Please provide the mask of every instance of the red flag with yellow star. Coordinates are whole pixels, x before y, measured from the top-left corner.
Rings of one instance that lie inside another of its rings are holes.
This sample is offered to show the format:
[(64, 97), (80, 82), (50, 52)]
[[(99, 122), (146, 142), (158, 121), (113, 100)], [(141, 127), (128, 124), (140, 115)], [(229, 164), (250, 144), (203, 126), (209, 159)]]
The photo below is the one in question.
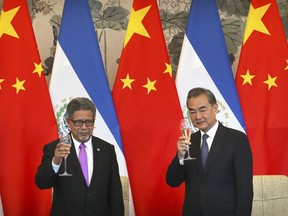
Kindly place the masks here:
[(119, 66), (113, 90), (113, 96), (121, 130), (125, 156), (128, 169), (136, 215), (138, 216), (169, 215), (181, 215), (181, 210), (183, 199), (183, 189), (171, 189), (165, 182), (166, 171), (172, 159), (176, 154), (177, 148), (176, 143), (180, 135), (179, 126), (179, 122), (182, 115), (171, 67), (165, 42), (159, 14), (158, 7), (155, 0), (134, 0), (129, 20), (126, 36)]
[(236, 83), (247, 129), (246, 130), (250, 141), (253, 154), (254, 174), (258, 175), (271, 174), (288, 174), (288, 138), (287, 134), (288, 130), (288, 114), (287, 110), (288, 102), (288, 50), (284, 31), (280, 17), (277, 4), (275, 0), (252, 0), (250, 6), (243, 42), (236, 79)]
[(36, 44), (26, 0), (15, 0), (13, 1), (5, 1), (2, 10), (0, 18), (0, 116), (1, 127), (0, 134), (1, 139), (0, 180), (0, 192), (5, 216), (25, 215), (36, 216), (50, 215), (51, 191), (41, 191), (34, 185), (34, 178), (37, 168), (41, 160), (43, 145), (57, 138), (57, 127), (43, 70)]

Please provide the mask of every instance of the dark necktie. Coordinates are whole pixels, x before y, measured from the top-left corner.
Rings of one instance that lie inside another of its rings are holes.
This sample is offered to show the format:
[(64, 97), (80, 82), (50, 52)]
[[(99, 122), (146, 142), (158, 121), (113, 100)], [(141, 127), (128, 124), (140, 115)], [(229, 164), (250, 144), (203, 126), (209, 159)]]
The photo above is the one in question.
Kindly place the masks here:
[(208, 145), (207, 142), (207, 138), (210, 137), (206, 134), (203, 134), (202, 139), (201, 153), (202, 163), (202, 164), (203, 169), (205, 166), (209, 151)]
[(86, 148), (85, 144), (81, 143), (79, 148), (80, 148), (79, 156), (79, 160), (82, 170), (84, 176), (86, 181), (87, 186), (89, 186), (88, 171), (88, 164), (87, 157)]

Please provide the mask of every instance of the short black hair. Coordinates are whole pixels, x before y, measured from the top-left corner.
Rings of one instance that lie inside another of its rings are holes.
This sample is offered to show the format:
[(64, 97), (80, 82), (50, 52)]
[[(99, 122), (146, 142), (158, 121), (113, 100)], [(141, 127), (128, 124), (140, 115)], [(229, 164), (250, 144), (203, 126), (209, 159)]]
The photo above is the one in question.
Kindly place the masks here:
[(76, 111), (83, 110), (89, 110), (92, 112), (93, 118), (94, 119), (95, 119), (96, 113), (96, 108), (94, 104), (90, 99), (83, 97), (78, 97), (73, 99), (72, 99), (67, 106), (66, 113), (66, 115), (65, 113), (67, 119), (72, 119), (73, 116)]
[(217, 104), (217, 101), (215, 96), (210, 90), (205, 88), (197, 87), (198, 88), (194, 88), (189, 91), (187, 97), (186, 104), (188, 108), (188, 101), (190, 98), (194, 98), (204, 94), (205, 95), (206, 95), (210, 104), (213, 105)]

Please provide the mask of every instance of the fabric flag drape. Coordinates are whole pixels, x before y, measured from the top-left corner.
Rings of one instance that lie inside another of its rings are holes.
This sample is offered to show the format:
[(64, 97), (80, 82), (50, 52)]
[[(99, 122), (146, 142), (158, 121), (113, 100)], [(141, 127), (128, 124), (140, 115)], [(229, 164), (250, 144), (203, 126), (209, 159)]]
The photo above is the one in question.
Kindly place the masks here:
[(26, 215), (36, 216), (41, 215), (49, 215), (51, 203), (52, 194), (51, 190), (42, 191), (37, 188), (34, 182), (34, 177), (41, 160), (43, 146), (50, 141), (57, 138), (57, 127), (43, 70), (27, 6), (26, 0), (15, 0), (13, 1), (5, 1), (2, 10), (0, 18), (0, 108), (1, 129), (0, 131), (1, 143), (0, 176), (0, 191), (4, 213), (5, 216)]
[(125, 183), (128, 193), (124, 193), (124, 204), (128, 205), (128, 198), (130, 201), (130, 208), (129, 212), (133, 212), (133, 201), (129, 194), (128, 178), (126, 164), (124, 156), (118, 121), (116, 115), (112, 98), (104, 68), (98, 42), (93, 23), (89, 5), (87, 0), (75, 0), (73, 1), (65, 1), (62, 18), (59, 36), (56, 49), (55, 57), (49, 89), (55, 113), (59, 128), (59, 133), (67, 132), (67, 126), (63, 120), (63, 116), (68, 103), (72, 98), (79, 97), (86, 97), (91, 99), (94, 103), (97, 109), (96, 118), (96, 126), (94, 131), (94, 135), (114, 145), (115, 147), (122, 183)]
[(287, 110), (288, 100), (288, 59), (287, 44), (285, 34), (280, 17), (277, 4), (275, 0), (252, 0), (250, 6), (241, 52), (236, 78), (236, 82), (247, 130), (247, 134), (250, 141), (253, 155), (254, 174), (258, 175), (273, 174), (279, 174), (288, 175), (288, 139), (287, 135), (288, 127), (288, 114)]
[(1, 193), (0, 195), (0, 216), (4, 216), (3, 208), (2, 204)]
[(197, 87), (202, 87), (210, 89), (215, 94), (218, 104), (219, 112), (217, 115), (217, 119), (224, 125), (244, 132), (244, 122), (237, 93), (234, 79), (230, 63), (217, 7), (215, 0), (193, 0), (191, 5), (189, 17), (188, 18), (186, 31), (183, 42), (176, 79), (176, 84), (181, 106), (184, 114), (187, 114), (186, 101), (187, 95), (190, 89)]
[(176, 154), (177, 147), (176, 143), (180, 135), (180, 120), (182, 115), (176, 90), (162, 28), (157, 4), (155, 0), (134, 0), (131, 11), (125, 39), (118, 70), (115, 81), (113, 91), (113, 97), (120, 125), (125, 154), (132, 191), (136, 215), (138, 216), (169, 215), (181, 215), (181, 208), (183, 200), (183, 188), (172, 189), (166, 183), (165, 179), (166, 171), (172, 159)]

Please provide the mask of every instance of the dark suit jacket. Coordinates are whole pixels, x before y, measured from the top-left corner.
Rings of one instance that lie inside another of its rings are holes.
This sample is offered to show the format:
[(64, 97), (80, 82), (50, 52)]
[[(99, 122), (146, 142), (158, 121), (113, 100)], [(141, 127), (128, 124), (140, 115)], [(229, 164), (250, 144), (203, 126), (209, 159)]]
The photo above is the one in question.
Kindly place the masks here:
[(200, 142), (201, 136), (200, 131), (192, 134), (190, 152), (191, 156), (197, 159), (184, 161), (184, 165), (180, 165), (177, 154), (168, 168), (166, 175), (166, 182), (172, 187), (176, 187), (185, 182), (185, 197), (183, 207), (183, 215), (196, 216), (251, 216), (253, 195), (253, 188), (252, 159), (252, 155), (249, 142), (246, 135), (244, 133), (225, 127), (220, 123), (215, 135), (206, 163), (204, 171), (201, 164)]
[[(53, 187), (53, 200), (51, 212), (51, 216), (82, 216), (86, 215), (101, 216), (117, 215), (122, 216), (124, 215), (124, 208), (122, 190), (114, 146), (96, 137), (92, 137), (93, 153), (94, 164), (93, 165), (93, 173), (89, 187), (87, 187), (85, 181), (75, 149), (72, 145), (69, 156), (67, 158), (67, 172), (72, 174), (74, 176), (68, 177), (60, 177), (54, 171), (52, 167), (52, 159), (54, 155), (54, 151), (59, 140), (56, 140), (44, 146), (43, 153), (42, 162), (38, 169), (35, 179), (36, 185), (41, 189), (45, 189)], [(58, 174), (63, 172), (63, 164), (62, 162)]]

